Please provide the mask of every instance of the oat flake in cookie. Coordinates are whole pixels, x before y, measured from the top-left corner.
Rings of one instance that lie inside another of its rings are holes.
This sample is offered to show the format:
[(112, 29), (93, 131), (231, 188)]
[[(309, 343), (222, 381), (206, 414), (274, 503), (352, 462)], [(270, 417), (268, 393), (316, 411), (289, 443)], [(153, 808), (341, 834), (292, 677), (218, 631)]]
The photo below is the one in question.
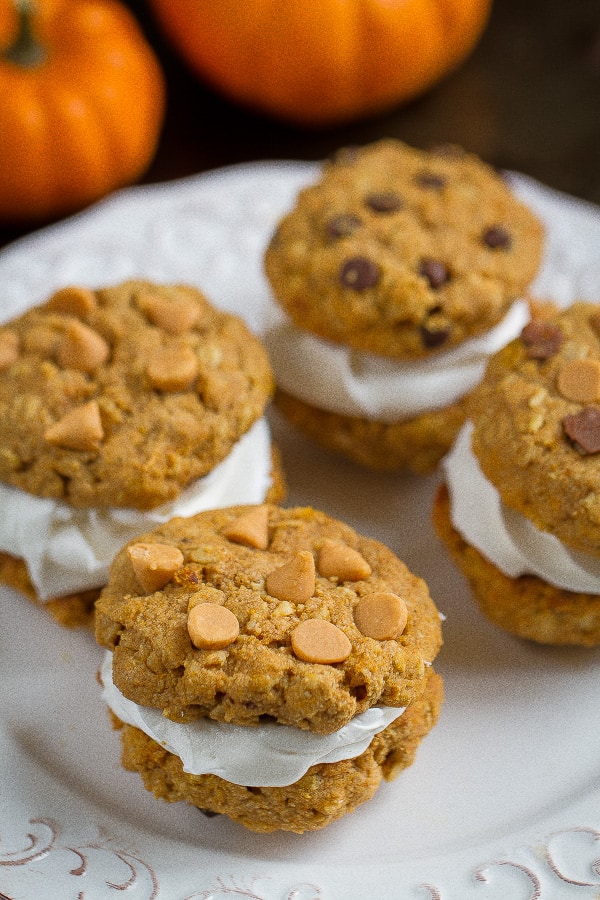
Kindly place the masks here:
[[(265, 349), (239, 318), (215, 309), (203, 294), (191, 286), (132, 281), (96, 290), (74, 286), (58, 290), (44, 303), (0, 327), (0, 500), (5, 524), (0, 534), (0, 579), (48, 605), (65, 624), (78, 624), (89, 616), (92, 601), (104, 582), (112, 558), (125, 541), (176, 514), (187, 515), (210, 506), (283, 496), (282, 477), (263, 414), (273, 390), (273, 379)], [(36, 535), (36, 541), (25, 541), (25, 533)]]
[(483, 382), (473, 396), (469, 420), (444, 464), (446, 483), (436, 499), (434, 518), (438, 532), (471, 584), (477, 601), (489, 619), (512, 633), (543, 643), (600, 646), (600, 309), (595, 303), (577, 302), (567, 309), (530, 321), (519, 337), (492, 358)]
[(285, 318), (266, 337), (278, 386), (277, 404), (298, 427), (323, 444), (371, 468), (431, 471), (449, 446), (464, 418), (464, 399), (482, 377), (487, 357), (517, 335), (530, 314), (524, 296), (540, 264), (544, 230), (532, 211), (518, 201), (505, 181), (487, 164), (455, 147), (422, 152), (395, 140), (386, 140), (339, 154), (325, 165), (319, 182), (300, 191), (294, 208), (281, 220), (264, 256), (265, 271)]
[[(181, 800), (228, 816), (258, 831), (317, 829), (349, 811), (372, 795), (382, 778), (392, 778), (413, 759), (417, 745), (437, 720), (443, 695), (442, 682), (431, 666), (441, 644), (440, 617), (425, 585), (386, 546), (311, 508), (286, 509), (265, 504), (204, 512), (186, 520), (176, 519), (131, 543), (118, 554), (97, 606), (96, 638), (112, 655), (104, 694), (122, 730), (125, 766), (141, 773), (148, 788), (165, 800)], [(194, 735), (210, 749), (224, 741), (223, 757), (199, 761), (188, 753)], [(330, 755), (338, 743), (350, 749)], [(161, 723), (156, 730), (148, 725), (154, 716)], [(293, 775), (285, 776), (291, 763)]]

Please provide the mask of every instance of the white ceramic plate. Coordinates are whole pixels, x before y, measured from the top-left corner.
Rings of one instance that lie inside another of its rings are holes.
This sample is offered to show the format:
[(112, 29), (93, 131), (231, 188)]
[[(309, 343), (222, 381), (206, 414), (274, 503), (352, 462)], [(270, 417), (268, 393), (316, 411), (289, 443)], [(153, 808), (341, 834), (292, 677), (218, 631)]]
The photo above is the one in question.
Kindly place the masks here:
[[(289, 503), (316, 506), (390, 545), (423, 578), (447, 619), (437, 668), (445, 676), (447, 699), (439, 724), (421, 745), (414, 765), (351, 815), (315, 834), (257, 836), (221, 817), (207, 818), (193, 808), (155, 801), (136, 776), (120, 769), (120, 744), (101, 701), (95, 674), (102, 655), (89, 633), (64, 631), (42, 610), (11, 591), (0, 589), (0, 897), (12, 900), (151, 900), (216, 900), (233, 896), (258, 900), (389, 900), (580, 900), (600, 897), (600, 651), (538, 647), (510, 638), (483, 620), (432, 531), (429, 518), (435, 480), (372, 474), (335, 458), (302, 440), (272, 412), (273, 432), (281, 447), (290, 486)], [(241, 315), (260, 333), (275, 314), (261, 270), (262, 252), (273, 227), (301, 185), (315, 177), (315, 166), (297, 163), (265, 163), (231, 168), (160, 186), (129, 189), (83, 213), (13, 244), (0, 253), (1, 317), (6, 319), (64, 283), (107, 284), (135, 275), (197, 284), (218, 304)], [(565, 304), (578, 296), (600, 300), (600, 212), (593, 207), (555, 193), (521, 176), (511, 175), (515, 188), (538, 212), (548, 226), (547, 254), (535, 291)]]

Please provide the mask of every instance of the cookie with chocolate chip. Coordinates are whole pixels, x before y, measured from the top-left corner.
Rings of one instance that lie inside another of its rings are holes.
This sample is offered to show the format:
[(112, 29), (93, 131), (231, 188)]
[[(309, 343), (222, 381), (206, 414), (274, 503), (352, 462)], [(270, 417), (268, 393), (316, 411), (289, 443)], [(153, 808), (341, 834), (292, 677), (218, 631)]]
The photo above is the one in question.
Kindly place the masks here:
[[(363, 370), (362, 354), (405, 365), (438, 359), (501, 325), (515, 301), (524, 296), (540, 264), (544, 229), (534, 213), (516, 198), (506, 181), (488, 165), (468, 152), (414, 149), (396, 140), (388, 139), (348, 152), (341, 152), (325, 165), (318, 181), (300, 192), (292, 210), (281, 220), (265, 252), (264, 268), (275, 297), (293, 328), (321, 340), (323, 360), (327, 344), (348, 348), (348, 370)], [(343, 416), (348, 421), (322, 436), (339, 451), (362, 462), (363, 422), (383, 420), (367, 408), (350, 414), (329, 399), (295, 389), (276, 362), (275, 375), (288, 409), (301, 421), (307, 408)], [(431, 468), (427, 444), (426, 427), (421, 429), (418, 416), (399, 409), (395, 422), (411, 422), (408, 438), (415, 446), (414, 465), (402, 459), (386, 464), (375, 448), (371, 454), (375, 468)], [(362, 433), (355, 452), (353, 434)], [(281, 332), (274, 332), (273, 341), (282, 341)], [(427, 414), (441, 411), (435, 404)]]
[(447, 349), (496, 325), (514, 300), (525, 292), (539, 265), (543, 233), (537, 217), (515, 197), (505, 181), (494, 170), (473, 155), (418, 150), (390, 139), (359, 149), (353, 154), (340, 154), (325, 165), (320, 181), (300, 192), (294, 209), (281, 221), (265, 255), (265, 268), (279, 303), (300, 328), (358, 349), (402, 359), (423, 357), (441, 345)]
[(511, 632), (542, 643), (596, 646), (600, 643), (600, 381), (600, 307), (590, 302), (577, 302), (565, 310), (546, 310), (543, 318), (534, 318), (511, 343), (492, 357), (485, 376), (469, 403), (470, 453), (477, 466), (485, 492), (498, 510), (496, 537), (491, 543), (477, 530), (472, 529), (473, 517), (483, 518), (473, 477), (472, 514), (460, 510), (460, 471), (448, 460), (445, 464), (447, 483), (436, 499), (434, 516), (438, 533), (469, 580), (481, 608), (492, 621)]
[[(216, 309), (198, 289), (185, 285), (163, 285), (137, 280), (95, 290), (74, 285), (57, 290), (45, 303), (0, 326), (0, 478), (4, 508), (18, 496), (24, 500), (20, 508), (40, 524), (34, 506), (44, 517), (54, 503), (60, 522), (74, 516), (75, 544), (79, 541), (78, 526), (93, 511), (127, 510), (122, 522), (133, 520), (136, 512), (154, 511), (196, 491), (204, 479), (227, 466), (233, 452), (258, 424), (273, 393), (273, 378), (266, 350), (240, 318)], [(7, 545), (0, 537), (0, 578), (29, 594), (40, 595), (40, 585), (15, 562), (11, 535)], [(267, 440), (267, 468), (272, 470), (273, 499), (283, 496), (280, 461)], [(71, 577), (57, 596), (88, 597), (88, 590), (104, 583), (76, 585)], [(106, 564), (111, 560), (104, 532), (90, 538), (92, 555), (100, 544)], [(53, 526), (44, 518), (44, 526), (32, 528), (32, 542), (42, 529), (51, 542)], [(241, 502), (245, 496), (223, 494), (224, 502)], [(60, 564), (61, 550), (49, 549)], [(259, 499), (264, 499), (271, 485), (267, 484)], [(149, 521), (143, 521), (139, 530), (147, 530)], [(122, 533), (113, 552), (123, 543)]]
[(114, 560), (109, 581), (97, 604), (96, 635), (99, 643), (114, 652), (113, 678), (121, 692), (136, 703), (160, 708), (167, 717), (178, 722), (206, 716), (218, 721), (255, 726), (265, 717), (299, 728), (325, 734), (340, 728), (355, 715), (377, 705), (406, 706), (422, 693), (427, 671), (440, 646), (440, 618), (425, 584), (381, 543), (357, 534), (351, 527), (310, 508), (283, 509), (267, 504), (252, 507), (237, 507), (201, 513), (186, 520), (176, 519), (128, 545)]
[[(258, 504), (203, 512), (187, 520), (175, 519), (124, 547), (112, 564), (110, 579), (97, 603), (96, 639), (109, 652), (102, 671), (106, 700), (122, 734), (124, 767), (140, 772), (148, 789), (167, 801), (183, 800), (214, 813), (223, 813), (255, 831), (318, 829), (370, 798), (383, 778), (390, 780), (412, 762), (418, 744), (438, 719), (443, 697), (442, 679), (431, 667), (441, 644), (440, 616), (426, 586), (387, 547), (315, 509)], [(275, 746), (282, 740), (286, 768), (293, 759), (295, 778), (282, 778)], [(296, 754), (302, 754), (303, 766), (296, 770)], [(193, 751), (200, 741), (202, 761)]]

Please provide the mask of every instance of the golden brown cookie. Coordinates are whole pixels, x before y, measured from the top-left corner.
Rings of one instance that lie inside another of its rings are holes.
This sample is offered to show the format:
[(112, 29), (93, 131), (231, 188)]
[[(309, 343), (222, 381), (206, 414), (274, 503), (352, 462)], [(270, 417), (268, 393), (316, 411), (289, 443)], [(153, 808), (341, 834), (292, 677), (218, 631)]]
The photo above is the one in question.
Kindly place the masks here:
[(516, 636), (544, 644), (592, 647), (600, 645), (600, 596), (573, 592), (556, 587), (534, 575), (523, 575), (514, 579), (506, 575), (464, 539), (452, 524), (447, 487), (442, 484), (435, 498), (433, 520), (436, 532), (457, 566), (468, 581), (475, 599), (484, 615), (497, 626)]
[(272, 375), (265, 350), (239, 318), (215, 309), (199, 291), (191, 287), (158, 285), (142, 281), (133, 281), (96, 291), (70, 287), (57, 292), (44, 304), (3, 325), (0, 331), (0, 480), (30, 493), (64, 500), (74, 506), (118, 506), (149, 509), (176, 497), (184, 486), (212, 470), (263, 412), (272, 392)]
[[(166, 285), (136, 280), (96, 290), (75, 286), (59, 289), (45, 303), (0, 326), (0, 482), (4, 482), (3, 504), (38, 523), (37, 512), (49, 499), (58, 503), (53, 525), (82, 510), (74, 528), (100, 529), (100, 537), (85, 535), (85, 541), (100, 541), (103, 566), (113, 531), (115, 554), (125, 540), (113, 511), (123, 507), (128, 530), (137, 511), (153, 510), (200, 486), (205, 475), (211, 476), (253, 426), (264, 427), (261, 433), (260, 479), (268, 483), (268, 427), (262, 418), (275, 386), (266, 350), (239, 317), (217, 310), (198, 289), (185, 285)], [(63, 625), (89, 624), (102, 578), (97, 574), (78, 580), (75, 556), (65, 581), (36, 579), (27, 568), (27, 551), (8, 542), (0, 546), (0, 581), (41, 602)], [(271, 484), (265, 487), (266, 498), (277, 503), (286, 495), (280, 455), (271, 447)], [(85, 519), (89, 509), (91, 517), (106, 513), (110, 521), (96, 526)], [(233, 491), (230, 503), (244, 498)], [(150, 527), (145, 520), (139, 531)], [(38, 530), (32, 526), (33, 542)], [(248, 485), (255, 475), (248, 473)]]
[(246, 787), (231, 783), (211, 774), (195, 776), (184, 772), (179, 757), (169, 752), (137, 728), (120, 722), (113, 717), (115, 726), (120, 730), (123, 751), (122, 761), (125, 768), (140, 774), (146, 788), (159, 798), (169, 802), (185, 801), (209, 814), (224, 814), (254, 832), (290, 831), (298, 833), (319, 829), (354, 810), (373, 795), (383, 779), (390, 781), (412, 763), (419, 743), (437, 721), (443, 700), (442, 678), (430, 669), (422, 694), (410, 704), (403, 714), (374, 738), (368, 748), (356, 758), (333, 763), (324, 763), (312, 766), (301, 779), (286, 787)]
[[(178, 518), (131, 543), (116, 556), (108, 583), (96, 605), (96, 637), (101, 645), (113, 651), (113, 680), (125, 697), (139, 704), (158, 708), (171, 720), (182, 723), (204, 716), (223, 722), (253, 726), (266, 716), (279, 722), (326, 735), (337, 730), (358, 714), (376, 705), (398, 707), (413, 703), (424, 691), (428, 668), (441, 644), (440, 617), (425, 585), (385, 545), (356, 533), (351, 527), (309, 507), (287, 509), (265, 504), (210, 511), (185, 520)], [(377, 621), (391, 617), (395, 625), (383, 637)], [(373, 606), (366, 618), (356, 610), (367, 597)], [(231, 618), (237, 619), (238, 631), (231, 630)], [(216, 617), (210, 605), (221, 608)]]
[(283, 218), (265, 254), (265, 269), (277, 299), (299, 328), (358, 349), (402, 359), (419, 358), (451, 347), (498, 324), (515, 298), (521, 296), (537, 271), (541, 256), (543, 228), (533, 213), (517, 199), (499, 174), (475, 156), (458, 150), (421, 151), (396, 140), (386, 139), (368, 146), (343, 150), (325, 165), (319, 182), (302, 190), (292, 211)]
[[(23, 560), (0, 551), (0, 583), (12, 588), (45, 608), (60, 625), (69, 628), (94, 628), (95, 603), (100, 593), (100, 588), (77, 592), (42, 601), (30, 580), (26, 564)], [(281, 503), (285, 498), (287, 489), (283, 472), (280, 454), (277, 447), (273, 446), (272, 453), (271, 486), (265, 498), (269, 503)]]
[(486, 477), (497, 488), (505, 504), (523, 514), (542, 530), (550, 532), (571, 548), (599, 556), (600, 550), (600, 306), (579, 301), (569, 308), (543, 320), (532, 320), (519, 337), (491, 359), (484, 381), (472, 397), (473, 450)]
[(275, 393), (274, 404), (288, 421), (320, 445), (372, 470), (390, 472), (401, 470), (421, 474), (428, 474), (434, 470), (451, 445), (465, 418), (466, 397), (450, 406), (435, 410), (401, 421), (390, 423), (344, 415), (319, 409), (278, 388)]
[(423, 152), (388, 138), (366, 147), (342, 150), (324, 167), (319, 181), (300, 192), (293, 208), (280, 222), (266, 250), (263, 265), (276, 301), (286, 315), (265, 335), (278, 387), (275, 403), (290, 420), (316, 442), (371, 469), (431, 473), (451, 445), (464, 417), (464, 401), (482, 377), (487, 356), (516, 335), (528, 316), (525, 293), (539, 266), (545, 232), (533, 212), (518, 200), (505, 180), (482, 160), (455, 147)]

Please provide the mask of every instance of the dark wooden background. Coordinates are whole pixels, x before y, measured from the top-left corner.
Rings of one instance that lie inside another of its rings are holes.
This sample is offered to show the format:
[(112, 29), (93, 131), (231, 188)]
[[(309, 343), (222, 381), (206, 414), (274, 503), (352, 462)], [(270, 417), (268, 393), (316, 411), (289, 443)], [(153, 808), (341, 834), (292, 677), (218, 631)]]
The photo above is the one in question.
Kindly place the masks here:
[[(555, 188), (600, 203), (600, 0), (495, 0), (490, 22), (477, 48), (461, 68), (421, 98), (386, 115), (344, 127), (313, 131), (300, 129), (253, 114), (225, 100), (199, 81), (186, 67), (160, 33), (144, 0), (127, 0), (162, 63), (167, 80), (168, 108), (158, 151), (141, 183), (165, 181), (232, 163), (263, 159), (320, 160), (344, 144), (360, 144), (391, 135), (421, 148), (439, 142), (457, 142), (494, 165), (524, 172)], [(0, 227), (0, 247), (33, 229)]]

